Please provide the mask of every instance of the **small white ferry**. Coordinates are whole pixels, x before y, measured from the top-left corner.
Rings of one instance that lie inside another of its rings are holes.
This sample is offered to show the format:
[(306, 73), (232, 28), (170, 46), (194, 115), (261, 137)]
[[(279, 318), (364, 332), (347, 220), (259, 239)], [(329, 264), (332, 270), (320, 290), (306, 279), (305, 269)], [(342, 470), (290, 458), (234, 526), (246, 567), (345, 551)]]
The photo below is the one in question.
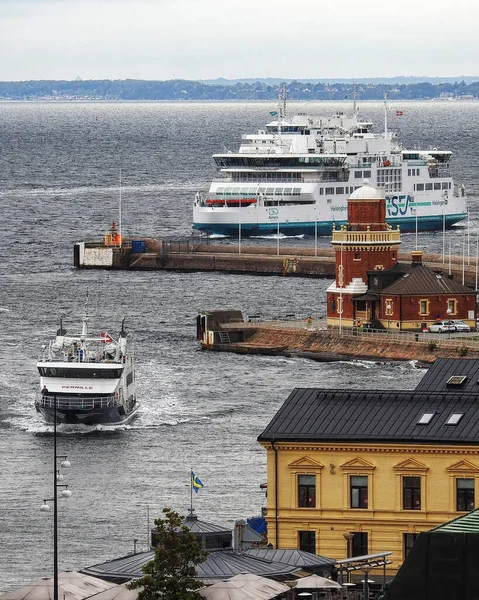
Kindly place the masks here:
[(40, 386), (35, 403), (36, 409), (47, 423), (83, 424), (88, 425), (98, 424), (117, 425), (127, 422), (135, 416), (139, 408), (136, 396), (133, 348), (130, 336), (124, 329), (124, 319), (117, 340), (105, 330), (96, 335), (91, 335), (88, 330), (89, 317), (86, 310), (82, 320), (81, 333), (70, 333), (64, 329), (62, 321), (54, 339), (47, 345), (42, 345), (42, 355), (37, 364), (40, 377)]
[[(402, 232), (446, 229), (467, 217), (465, 186), (455, 186), (451, 174), (452, 151), (433, 148), (421, 150), (403, 148), (388, 126), (388, 110), (385, 102), (383, 132), (374, 134), (372, 121), (361, 118), (355, 101), (352, 115), (347, 116), (341, 112), (329, 117), (301, 113), (290, 117), (286, 115), (286, 98), (283, 94), (277, 111), (270, 113), (275, 119), (256, 134), (243, 135), (239, 151), (217, 154), (213, 157), (222, 176), (212, 182), (208, 192), (196, 194), (193, 210), (193, 228), (204, 232), (235, 237), (277, 234), (292, 235), (331, 235), (333, 224), (338, 227), (346, 223), (348, 198), (366, 177), (385, 194), (387, 222), (393, 226), (399, 225)], [(403, 111), (395, 111), (399, 117)]]

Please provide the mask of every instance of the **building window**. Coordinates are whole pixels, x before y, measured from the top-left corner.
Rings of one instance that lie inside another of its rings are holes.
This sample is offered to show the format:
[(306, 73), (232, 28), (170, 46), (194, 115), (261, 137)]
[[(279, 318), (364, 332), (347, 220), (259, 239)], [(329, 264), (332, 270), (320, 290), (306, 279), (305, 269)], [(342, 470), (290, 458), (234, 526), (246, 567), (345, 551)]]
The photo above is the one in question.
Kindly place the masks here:
[(363, 556), (368, 554), (368, 533), (362, 532), (351, 532), (355, 534), (352, 540), (352, 557), (357, 556)]
[(466, 512), (470, 511), (474, 509), (474, 479), (456, 479), (456, 511)]
[(420, 300), (419, 303), (419, 311), (420, 315), (428, 315), (429, 313), (429, 301), (427, 300)]
[(350, 491), (351, 499), (350, 497), (351, 508), (357, 508), (368, 509), (368, 476), (350, 476)]
[(298, 507), (316, 507), (316, 479), (315, 475), (298, 475)]
[(421, 510), (421, 481), (420, 477), (403, 477), (403, 510)]
[(298, 531), (299, 543), (299, 550), (307, 552), (314, 554), (316, 553), (315, 532), (313, 531)]
[(404, 558), (405, 560), (411, 550), (413, 545), (419, 534), (417, 533), (405, 533), (404, 536), (404, 541), (403, 545), (404, 549)]
[(452, 314), (456, 314), (456, 307), (457, 301), (454, 299), (448, 299), (447, 302), (447, 309), (448, 315)]

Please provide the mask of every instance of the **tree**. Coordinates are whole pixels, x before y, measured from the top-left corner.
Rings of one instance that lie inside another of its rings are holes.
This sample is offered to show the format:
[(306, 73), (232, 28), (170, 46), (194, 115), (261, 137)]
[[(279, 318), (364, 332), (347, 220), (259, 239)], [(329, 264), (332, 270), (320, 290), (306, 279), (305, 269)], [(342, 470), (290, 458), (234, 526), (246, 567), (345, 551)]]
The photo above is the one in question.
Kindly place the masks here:
[(195, 600), (201, 597), (196, 590), (203, 587), (203, 583), (195, 578), (196, 573), (195, 566), (205, 561), (208, 553), (202, 549), (195, 535), (183, 523), (185, 518), (169, 508), (164, 508), (163, 512), (166, 517), (155, 520), (157, 536), (157, 544), (154, 558), (142, 568), (144, 576), (127, 584), (128, 589), (144, 588), (138, 594), (138, 600)]

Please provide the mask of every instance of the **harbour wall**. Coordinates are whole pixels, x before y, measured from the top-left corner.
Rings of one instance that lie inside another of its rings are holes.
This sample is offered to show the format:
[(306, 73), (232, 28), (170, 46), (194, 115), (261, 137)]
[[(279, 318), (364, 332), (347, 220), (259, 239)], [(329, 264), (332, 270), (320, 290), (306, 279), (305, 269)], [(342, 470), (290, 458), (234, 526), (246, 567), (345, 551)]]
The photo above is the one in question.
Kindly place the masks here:
[[(77, 242), (74, 246), (74, 267), (87, 269), (144, 270), (167, 270), (187, 272), (203, 271), (303, 277), (335, 278), (335, 254), (332, 248), (302, 248), (273, 245), (269, 246), (229, 245), (205, 243), (194, 238), (175, 240), (147, 238), (143, 240), (126, 240), (121, 247), (107, 246), (103, 242), (93, 241)], [(423, 265), (446, 273), (450, 272), (455, 279), (475, 288), (476, 278), (476, 267), (473, 260), (463, 266), (462, 257), (453, 256), (444, 263), (442, 255), (423, 253)], [(399, 252), (399, 262), (409, 263), (412, 259), (410, 253)], [(134, 248), (141, 248), (142, 252), (134, 252)]]
[(310, 329), (302, 323), (291, 323), (287, 325), (279, 322), (269, 323), (221, 324), (221, 329), (228, 332), (232, 339), (239, 339), (244, 341), (226, 343), (202, 344), (203, 349), (232, 352), (240, 354), (260, 354), (294, 356), (303, 357), (319, 361), (343, 360), (347, 358), (387, 361), (417, 361), (425, 365), (431, 364), (438, 358), (479, 358), (479, 337), (457, 337), (440, 334), (393, 332), (361, 332), (351, 329), (344, 329), (340, 332), (336, 329)]

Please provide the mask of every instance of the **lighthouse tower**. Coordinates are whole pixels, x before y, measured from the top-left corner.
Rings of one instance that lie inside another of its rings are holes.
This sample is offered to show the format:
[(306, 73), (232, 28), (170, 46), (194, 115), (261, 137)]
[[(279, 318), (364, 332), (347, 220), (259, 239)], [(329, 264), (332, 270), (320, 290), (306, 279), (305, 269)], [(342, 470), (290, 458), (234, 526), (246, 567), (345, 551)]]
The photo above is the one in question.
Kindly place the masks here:
[(369, 184), (369, 180), (364, 180), (362, 186), (353, 192), (348, 200), (348, 223), (339, 229), (333, 227), (332, 240), (336, 260), (335, 281), (327, 290), (327, 325), (352, 327), (359, 321), (368, 322), (376, 318), (378, 299), (374, 293), (368, 293), (368, 272), (375, 271), (391, 270), (397, 262), (400, 243), (400, 234), (399, 227), (394, 230), (386, 222), (386, 210), (384, 197), (380, 191)]

